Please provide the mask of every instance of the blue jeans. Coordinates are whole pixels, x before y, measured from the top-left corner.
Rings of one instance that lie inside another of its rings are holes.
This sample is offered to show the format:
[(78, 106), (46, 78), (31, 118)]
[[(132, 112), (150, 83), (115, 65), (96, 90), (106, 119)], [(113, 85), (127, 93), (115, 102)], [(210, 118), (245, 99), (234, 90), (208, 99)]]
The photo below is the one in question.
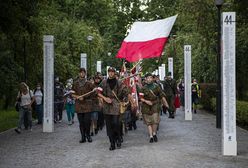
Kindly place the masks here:
[(93, 111), (92, 113), (91, 111), (91, 120), (98, 120), (98, 112), (97, 111)]
[(74, 108), (75, 105), (74, 104), (70, 104), (66, 103), (66, 109), (68, 121), (72, 121), (70, 120), (74, 119), (74, 115), (75, 107)]
[(31, 109), (26, 108), (21, 106), (20, 109), (19, 113), (19, 117), (18, 128), (22, 129), (21, 128), (21, 127), (24, 123), (24, 117), (25, 113), (27, 113), (28, 119), (28, 125), (31, 129), (32, 127), (32, 113)]
[(43, 106), (41, 103), (40, 105), (36, 105), (35, 108), (35, 112), (36, 110), (38, 120), (38, 124), (41, 124), (43, 120)]

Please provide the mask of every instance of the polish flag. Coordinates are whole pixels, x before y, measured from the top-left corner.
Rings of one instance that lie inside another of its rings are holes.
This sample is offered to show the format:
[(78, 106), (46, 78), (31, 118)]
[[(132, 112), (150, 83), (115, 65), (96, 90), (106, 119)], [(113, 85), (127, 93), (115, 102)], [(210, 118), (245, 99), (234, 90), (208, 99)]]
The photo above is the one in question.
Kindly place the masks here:
[(124, 40), (122, 43), (121, 47), (116, 57), (119, 58), (123, 58), (130, 62), (135, 62), (141, 59), (148, 58), (159, 57), (162, 53), (164, 47), (168, 39), (171, 30), (177, 17), (177, 15), (164, 19), (148, 22), (134, 22), (128, 35)]

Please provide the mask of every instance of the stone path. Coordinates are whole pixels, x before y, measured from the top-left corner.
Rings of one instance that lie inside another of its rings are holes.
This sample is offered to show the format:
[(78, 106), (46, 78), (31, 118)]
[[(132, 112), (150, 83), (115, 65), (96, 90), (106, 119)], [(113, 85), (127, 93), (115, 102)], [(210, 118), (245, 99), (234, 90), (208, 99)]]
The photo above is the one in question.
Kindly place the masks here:
[(55, 133), (42, 133), (42, 126), (34, 126), (33, 131), (24, 131), (20, 134), (16, 134), (13, 129), (0, 134), (0, 168), (95, 168), (248, 168), (248, 131), (242, 129), (237, 127), (238, 153), (238, 157), (224, 157), (221, 153), (221, 130), (215, 128), (215, 116), (201, 111), (193, 115), (193, 121), (185, 121), (183, 112), (178, 109), (176, 119), (170, 119), (165, 115), (161, 116), (161, 121), (158, 136), (159, 142), (150, 144), (146, 128), (142, 121), (137, 121), (138, 129), (134, 131), (130, 131), (124, 137), (124, 142), (121, 149), (109, 151), (109, 143), (106, 134), (105, 128), (93, 137), (93, 143), (79, 144), (80, 135), (77, 121), (73, 126), (68, 126), (66, 121), (55, 125)]

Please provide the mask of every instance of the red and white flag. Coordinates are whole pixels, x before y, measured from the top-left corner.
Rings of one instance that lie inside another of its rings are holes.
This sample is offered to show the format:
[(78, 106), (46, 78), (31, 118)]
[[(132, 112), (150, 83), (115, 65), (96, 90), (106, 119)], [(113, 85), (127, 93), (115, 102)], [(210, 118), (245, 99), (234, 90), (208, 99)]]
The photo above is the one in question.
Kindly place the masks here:
[(118, 51), (117, 58), (124, 58), (128, 61), (131, 62), (135, 62), (141, 59), (148, 58), (159, 57), (162, 53), (164, 47), (168, 39), (171, 30), (177, 17), (177, 15), (164, 19), (148, 22), (134, 22), (128, 35), (124, 40), (122, 43), (120, 50)]

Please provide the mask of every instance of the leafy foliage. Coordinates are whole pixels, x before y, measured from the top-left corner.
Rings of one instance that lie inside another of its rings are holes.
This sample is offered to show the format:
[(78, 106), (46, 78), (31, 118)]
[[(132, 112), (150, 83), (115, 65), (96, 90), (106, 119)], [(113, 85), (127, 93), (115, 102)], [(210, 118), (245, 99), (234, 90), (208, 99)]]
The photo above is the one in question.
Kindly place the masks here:
[[(47, 0), (40, 1), (36, 0), (27, 0), (23, 1), (15, 0), (2, 0), (0, 4), (0, 61), (1, 65), (0, 70), (0, 78), (3, 79), (0, 85), (0, 99), (5, 101), (0, 105), (6, 108), (13, 105), (18, 88), (18, 83), (25, 80), (32, 89), (37, 82), (42, 82), (43, 78), (43, 35), (54, 35), (55, 39), (55, 73), (59, 76), (62, 82), (69, 78), (76, 76), (80, 61), (80, 53), (87, 53), (92, 62), (87, 65), (92, 65), (93, 73), (96, 71), (95, 63), (97, 59), (103, 61), (103, 71), (107, 65), (114, 66), (119, 69), (122, 64), (122, 60), (118, 59), (113, 59), (116, 54), (132, 23), (138, 20), (143, 21), (149, 21), (164, 18), (178, 14), (178, 18), (173, 28), (169, 41), (164, 49), (163, 57), (145, 60), (143, 64), (143, 71), (154, 71), (158, 65), (165, 63), (167, 66), (167, 57), (174, 57), (174, 74), (175, 78), (183, 78), (183, 47), (186, 43), (192, 45), (192, 76), (202, 82), (216, 82), (217, 13), (217, 9), (213, 0), (198, 1), (200, 0), (189, 0), (185, 1), (177, 0), (55, 0), (51, 1)], [(248, 79), (244, 78), (248, 72), (247, 43), (248, 34), (247, 25), (248, 13), (247, 15), (248, 2), (240, 0), (226, 0), (222, 8), (225, 11), (237, 11), (237, 91), (239, 99), (247, 100), (248, 87), (246, 84)], [(86, 40), (88, 35), (94, 36), (91, 43)], [(111, 53), (110, 57), (107, 53)]]

